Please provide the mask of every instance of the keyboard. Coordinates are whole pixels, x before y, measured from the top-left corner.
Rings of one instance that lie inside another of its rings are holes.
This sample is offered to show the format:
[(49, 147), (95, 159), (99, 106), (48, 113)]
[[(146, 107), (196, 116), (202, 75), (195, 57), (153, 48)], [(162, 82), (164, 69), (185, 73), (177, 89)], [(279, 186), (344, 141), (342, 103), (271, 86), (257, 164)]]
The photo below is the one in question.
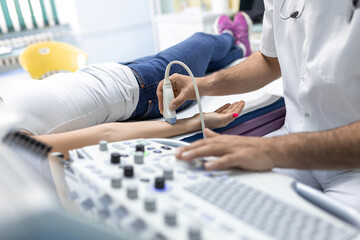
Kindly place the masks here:
[(262, 231), (266, 234), (276, 239), (281, 239), (285, 240), (290, 239), (296, 240), (305, 239), (331, 240), (342, 239), (350, 239), (354, 236), (356, 232), (346, 230), (320, 218), (304, 212), (295, 207), (273, 198), (267, 194), (239, 182), (233, 179), (217, 179), (186, 187), (187, 190), (221, 209), (241, 221)]
[(360, 239), (358, 230), (347, 223), (311, 204), (299, 196), (292, 187), (294, 181), (290, 178), (271, 172), (259, 173), (243, 172), (235, 170), (221, 171), (205, 171), (202, 164), (205, 160), (203, 159), (188, 163), (177, 160), (174, 156), (175, 148), (186, 143), (164, 139), (136, 139), (132, 140), (109, 143), (102, 140), (99, 144), (69, 151), (71, 162), (65, 169), (65, 178), (70, 192), (69, 197), (87, 217), (95, 219), (119, 231), (126, 230), (132, 232), (134, 238), (151, 239), (186, 239), (190, 240), (219, 239), (249, 240), (254, 239), (327, 239)]

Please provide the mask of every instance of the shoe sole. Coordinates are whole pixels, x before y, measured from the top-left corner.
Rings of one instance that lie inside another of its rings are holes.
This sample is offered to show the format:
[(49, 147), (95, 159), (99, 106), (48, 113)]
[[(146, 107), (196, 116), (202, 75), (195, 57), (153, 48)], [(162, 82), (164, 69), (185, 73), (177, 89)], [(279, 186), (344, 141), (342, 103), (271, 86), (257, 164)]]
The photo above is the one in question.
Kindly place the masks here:
[(251, 31), (253, 26), (253, 22), (247, 13), (246, 13), (242, 11), (241, 12), (245, 19), (247, 23), (248, 27), (248, 33), (249, 35)]
[(218, 34), (217, 35), (219, 34), (218, 23), (221, 16), (218, 16), (214, 22), (213, 27), (214, 34)]

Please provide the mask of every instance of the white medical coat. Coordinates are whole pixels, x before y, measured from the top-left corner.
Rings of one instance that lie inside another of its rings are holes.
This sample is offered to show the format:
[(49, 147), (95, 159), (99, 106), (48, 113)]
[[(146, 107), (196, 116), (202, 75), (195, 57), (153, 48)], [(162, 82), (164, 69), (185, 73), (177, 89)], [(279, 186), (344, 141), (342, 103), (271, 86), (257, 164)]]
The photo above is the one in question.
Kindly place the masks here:
[[(282, 20), (279, 13), (282, 0), (265, 0), (264, 30), (261, 43), (260, 50), (264, 55), (271, 57), (278, 57), (281, 68), (287, 114), (283, 133), (288, 133), (325, 130), (340, 127), (360, 120), (360, 8), (355, 11), (351, 22), (347, 22), (349, 10), (350, 0), (305, 0), (305, 7), (301, 17), (297, 19)], [(304, 0), (297, 1), (287, 0), (282, 11), (283, 16), (289, 16), (291, 12), (302, 9)]]
[[(300, 132), (309, 132), (320, 131), (337, 128), (360, 120), (360, 9), (355, 10), (351, 23), (348, 22), (349, 8), (352, 1), (348, 0), (305, 0), (305, 8), (300, 18), (284, 20), (280, 17), (280, 8), (283, 0), (265, 0), (265, 9), (262, 38), (260, 47), (260, 51), (265, 55), (271, 57), (278, 57), (281, 69), (284, 89), (284, 95), (287, 113), (284, 127), (269, 136)], [(360, 170), (336, 171), (316, 171), (275, 169), (275, 171), (289, 175), (300, 181), (319, 189), (323, 190), (326, 194), (360, 210)], [(296, 1), (286, 0), (282, 12), (285, 17), (297, 10), (300, 12), (304, 4), (303, 0)]]

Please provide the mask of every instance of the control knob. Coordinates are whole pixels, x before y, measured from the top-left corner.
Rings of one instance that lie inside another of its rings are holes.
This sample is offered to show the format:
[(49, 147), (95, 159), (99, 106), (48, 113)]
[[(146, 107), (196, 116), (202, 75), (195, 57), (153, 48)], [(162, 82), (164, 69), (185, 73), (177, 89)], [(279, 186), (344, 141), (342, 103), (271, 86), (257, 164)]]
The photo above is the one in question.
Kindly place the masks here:
[(130, 199), (136, 199), (138, 196), (138, 189), (136, 185), (131, 185), (127, 187), (127, 197)]
[(173, 168), (169, 167), (165, 167), (163, 170), (163, 177), (168, 180), (170, 180), (174, 178), (173, 173)]
[(177, 224), (177, 215), (175, 211), (173, 210), (167, 210), (165, 213), (164, 218), (165, 224), (169, 226), (176, 226)]
[(121, 188), (122, 184), (122, 180), (120, 176), (114, 176), (116, 177), (112, 177), (111, 182), (111, 186), (116, 189), (119, 188)]
[(190, 226), (188, 232), (188, 239), (191, 240), (201, 240), (201, 231), (199, 227), (195, 226)]
[(137, 164), (143, 164), (144, 162), (144, 153), (140, 151), (136, 151), (134, 157), (134, 162)]
[(150, 212), (154, 212), (156, 209), (156, 201), (154, 197), (146, 197), (144, 201), (144, 207), (146, 211)]
[(124, 176), (128, 178), (132, 178), (134, 175), (134, 171), (133, 166), (129, 165), (128, 165), (124, 167)]
[(163, 177), (156, 177), (155, 180), (154, 185), (155, 189), (162, 190), (165, 188), (165, 178)]
[(107, 147), (108, 142), (105, 140), (101, 140), (99, 143), (99, 151), (107, 151), (108, 149), (108, 145)]
[(145, 148), (143, 144), (140, 144), (136, 145), (136, 146), (135, 150), (136, 148), (135, 152), (140, 152), (144, 153), (145, 149)]
[(110, 157), (111, 161), (111, 164), (119, 164), (120, 162), (121, 155), (118, 153), (111, 153), (111, 159)]

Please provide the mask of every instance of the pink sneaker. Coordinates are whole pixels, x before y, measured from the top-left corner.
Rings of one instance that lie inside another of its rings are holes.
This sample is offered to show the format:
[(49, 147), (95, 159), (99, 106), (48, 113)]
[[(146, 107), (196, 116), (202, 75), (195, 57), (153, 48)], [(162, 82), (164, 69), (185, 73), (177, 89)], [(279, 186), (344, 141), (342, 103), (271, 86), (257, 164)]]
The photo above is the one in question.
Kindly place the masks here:
[(236, 40), (236, 44), (241, 48), (244, 50), (244, 57), (248, 56), (252, 54), (249, 38), (249, 30), (252, 26), (252, 22), (249, 16), (244, 12), (239, 12), (235, 15), (233, 23), (233, 29), (232, 29)]
[(215, 20), (214, 25), (214, 32), (217, 34), (228, 33), (234, 36), (232, 29), (233, 28), (233, 24), (231, 20), (228, 16), (224, 15), (222, 15)]

